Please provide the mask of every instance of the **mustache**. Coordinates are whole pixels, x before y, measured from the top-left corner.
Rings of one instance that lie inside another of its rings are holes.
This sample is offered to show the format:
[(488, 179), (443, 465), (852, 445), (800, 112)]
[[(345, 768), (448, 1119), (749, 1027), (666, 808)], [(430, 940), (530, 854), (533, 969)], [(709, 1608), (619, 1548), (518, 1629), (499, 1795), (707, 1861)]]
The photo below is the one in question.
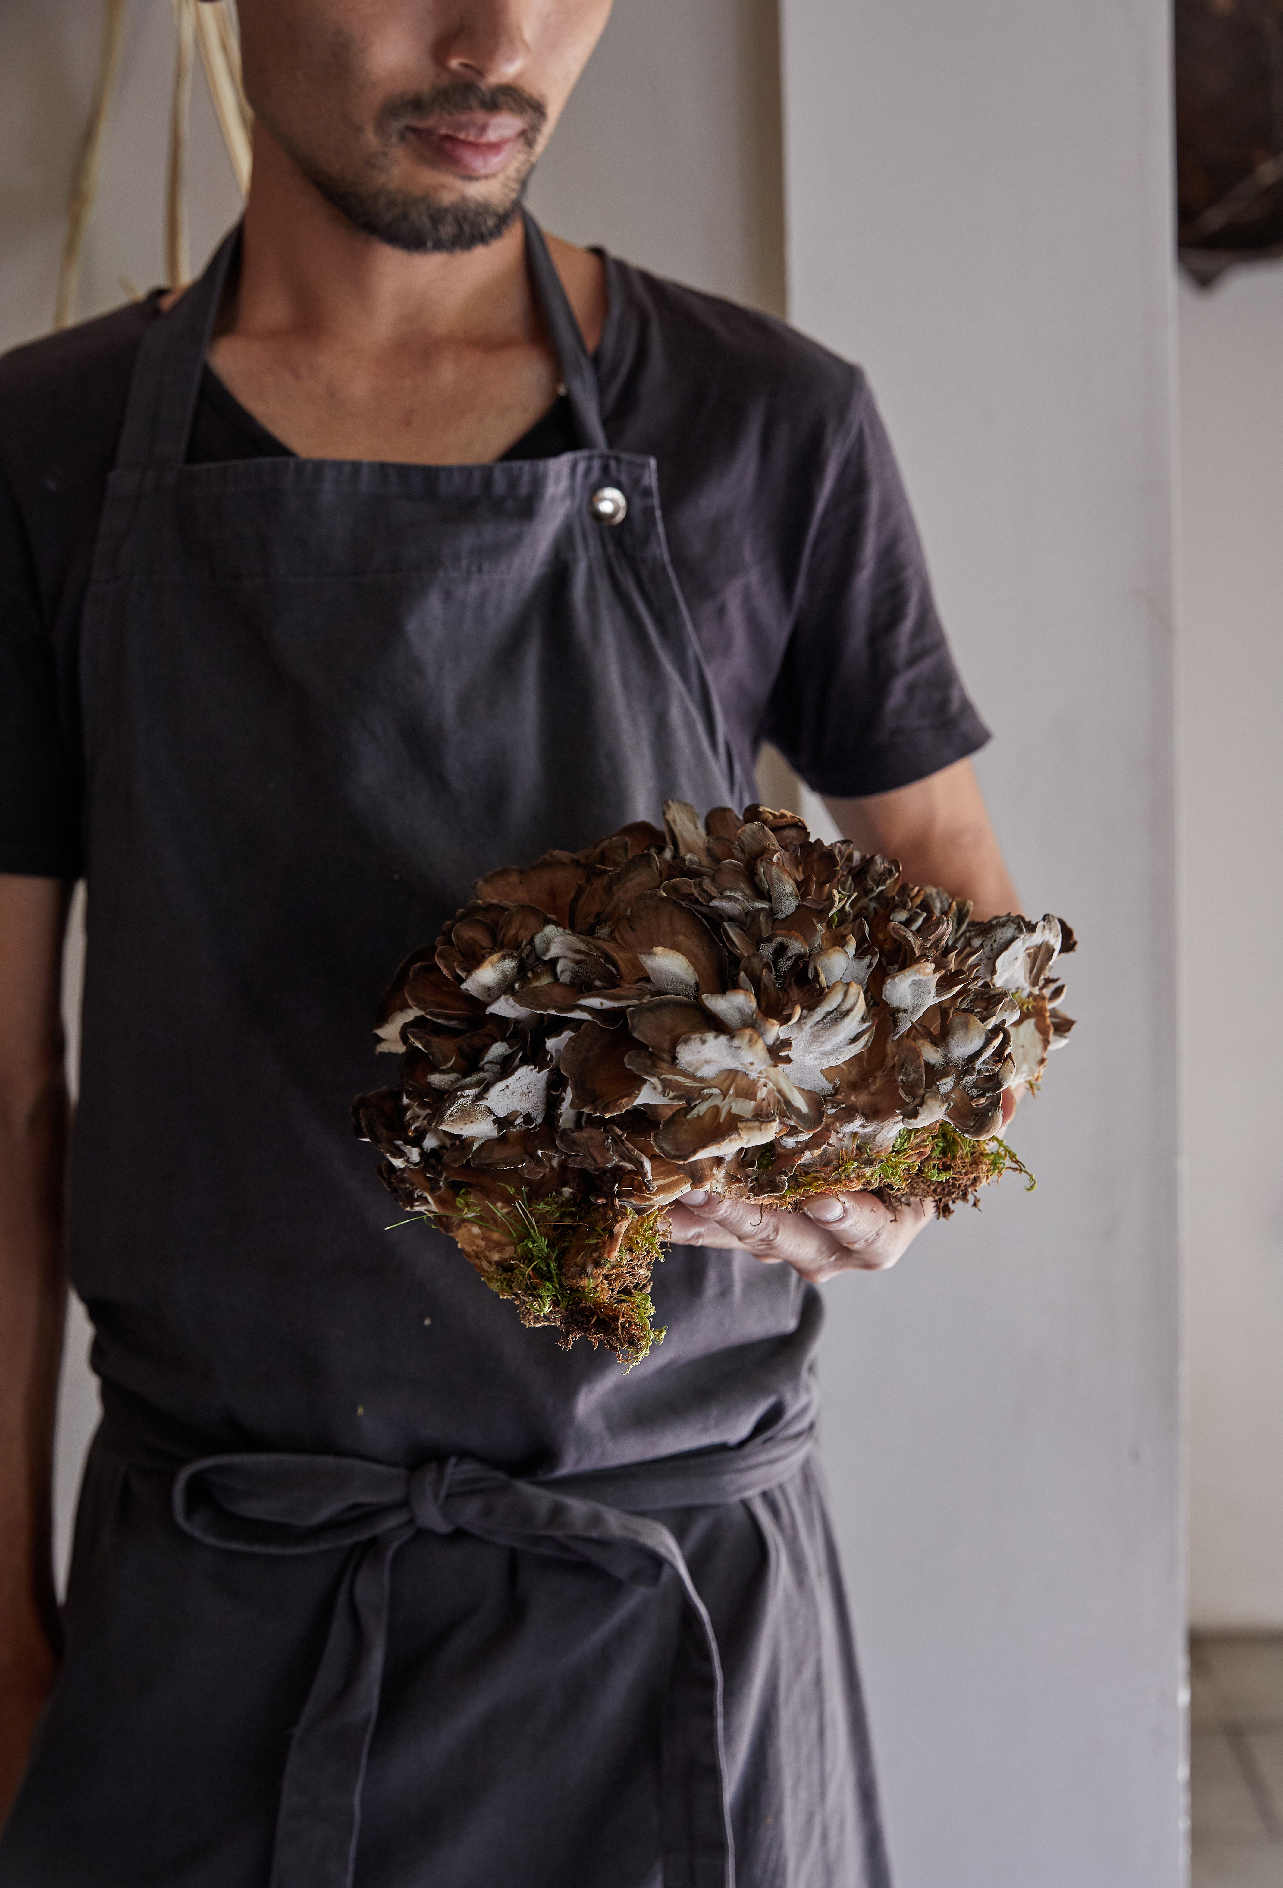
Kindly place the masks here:
[(387, 133), (394, 133), (412, 124), (425, 124), (437, 117), (468, 113), (510, 114), (524, 120), (527, 140), (533, 141), (542, 130), (547, 118), (547, 106), (531, 94), (514, 85), (487, 86), (480, 83), (459, 80), (423, 91), (398, 95), (384, 104), (379, 111), (380, 128)]

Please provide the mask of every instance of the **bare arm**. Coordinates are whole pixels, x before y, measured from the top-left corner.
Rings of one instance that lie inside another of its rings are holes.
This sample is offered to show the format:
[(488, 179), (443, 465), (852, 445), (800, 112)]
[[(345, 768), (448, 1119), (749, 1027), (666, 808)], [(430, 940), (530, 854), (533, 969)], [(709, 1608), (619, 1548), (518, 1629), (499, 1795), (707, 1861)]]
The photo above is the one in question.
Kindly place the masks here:
[(858, 799), (830, 799), (825, 802), (842, 832), (863, 852), (879, 852), (900, 862), (906, 878), (914, 884), (942, 886), (957, 898), (973, 900), (973, 917), (982, 918), (1021, 911), (1019, 896), (1004, 863), (971, 760), (965, 758), (916, 783), (890, 792)]
[[(826, 802), (840, 829), (863, 852), (879, 852), (900, 861), (906, 878), (914, 883), (939, 885), (959, 899), (972, 899), (976, 918), (1020, 911), (1019, 897), (1005, 865), (970, 761), (964, 759), (919, 782), (884, 794)], [(929, 1204), (913, 1202), (894, 1213), (871, 1194), (819, 1195), (796, 1213), (714, 1198), (693, 1206), (690, 1195), (672, 1209), (672, 1238), (679, 1243), (738, 1244), (765, 1261), (786, 1261), (813, 1281), (850, 1269), (882, 1270), (898, 1259), (933, 1215)], [(1018, 1099), (1011, 1093), (1004, 1097), (1004, 1126)]]
[(66, 1295), (61, 1256), (63, 1177), (68, 1115), (60, 1005), (61, 964), (70, 886), (51, 878), (0, 874), (0, 1690), (6, 1701), (0, 1720), (0, 1821), (6, 1814), (24, 1766), (31, 1731), (53, 1677), (60, 1649), (51, 1546), (51, 1500), (53, 1433)]

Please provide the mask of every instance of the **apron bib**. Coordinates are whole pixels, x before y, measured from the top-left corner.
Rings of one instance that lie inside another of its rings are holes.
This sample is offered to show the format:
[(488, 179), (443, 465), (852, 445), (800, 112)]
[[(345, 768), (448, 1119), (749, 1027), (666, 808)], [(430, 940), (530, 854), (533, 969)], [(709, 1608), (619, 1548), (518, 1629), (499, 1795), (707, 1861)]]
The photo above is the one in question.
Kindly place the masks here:
[(627, 1377), (607, 1353), (558, 1351), (552, 1331), (524, 1329), (443, 1235), (422, 1224), (384, 1230), (399, 1215), (350, 1125), (351, 1098), (388, 1079), (372, 1030), (377, 1003), (399, 961), (467, 900), (478, 874), (558, 846), (577, 848), (679, 796), (702, 809), (755, 797), (738, 772), (666, 547), (655, 459), (606, 448), (591, 362), (538, 230), (527, 219), (527, 254), (583, 446), (550, 460), (442, 467), (279, 458), (191, 465), (183, 462), (207, 343), (239, 237), (233, 230), (198, 283), (145, 337), (104, 509), (82, 634), (88, 930), (80, 1099), (72, 1152), (70, 1273), (97, 1327), (93, 1360), (106, 1388), (137, 1398), (213, 1443), (352, 1451), (404, 1462), (458, 1450), (524, 1473), (593, 1468), (739, 1439), (806, 1403), (820, 1298), (791, 1271), (737, 1254), (680, 1248), (656, 1271), (656, 1315), (668, 1337)]

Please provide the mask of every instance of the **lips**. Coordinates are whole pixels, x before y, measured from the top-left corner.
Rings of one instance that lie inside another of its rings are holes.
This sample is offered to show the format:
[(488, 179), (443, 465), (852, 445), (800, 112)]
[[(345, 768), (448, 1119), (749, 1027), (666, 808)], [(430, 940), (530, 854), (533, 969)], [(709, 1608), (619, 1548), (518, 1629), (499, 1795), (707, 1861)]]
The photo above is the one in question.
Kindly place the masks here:
[(500, 171), (528, 138), (525, 121), (511, 114), (458, 114), (436, 119), (427, 124), (408, 126), (406, 135), (409, 141), (435, 164), (460, 176), (485, 177)]

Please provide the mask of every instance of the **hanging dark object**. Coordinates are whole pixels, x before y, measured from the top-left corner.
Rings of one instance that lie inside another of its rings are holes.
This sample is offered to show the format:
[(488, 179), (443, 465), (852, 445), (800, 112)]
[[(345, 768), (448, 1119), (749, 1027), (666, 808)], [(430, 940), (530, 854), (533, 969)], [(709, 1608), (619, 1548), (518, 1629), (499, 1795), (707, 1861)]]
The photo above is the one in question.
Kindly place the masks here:
[(1175, 80), (1179, 254), (1182, 264), (1196, 281), (1207, 286), (1235, 262), (1283, 255), (1283, 0), (1175, 0)]

